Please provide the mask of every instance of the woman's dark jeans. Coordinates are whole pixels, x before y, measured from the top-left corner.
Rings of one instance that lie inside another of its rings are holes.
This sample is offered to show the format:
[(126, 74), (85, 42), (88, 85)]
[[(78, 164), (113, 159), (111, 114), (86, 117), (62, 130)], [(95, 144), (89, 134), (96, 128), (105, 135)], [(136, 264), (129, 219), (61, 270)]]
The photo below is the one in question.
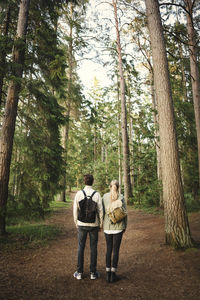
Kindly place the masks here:
[[(122, 238), (123, 234), (123, 232), (119, 232), (121, 233), (113, 234), (107, 234), (105, 233), (106, 242), (107, 246), (106, 259), (106, 267), (109, 268), (114, 267), (112, 268), (117, 268), (119, 257), (119, 251)], [(112, 255), (113, 252), (113, 258), (111, 259)], [(111, 260), (112, 260), (112, 266), (111, 264)]]
[(99, 229), (98, 227), (80, 226), (78, 228), (78, 255), (77, 272), (79, 273), (83, 273), (84, 263), (84, 251), (87, 237), (88, 233), (90, 237), (90, 272), (94, 273), (96, 272), (97, 258), (97, 253), (98, 233)]

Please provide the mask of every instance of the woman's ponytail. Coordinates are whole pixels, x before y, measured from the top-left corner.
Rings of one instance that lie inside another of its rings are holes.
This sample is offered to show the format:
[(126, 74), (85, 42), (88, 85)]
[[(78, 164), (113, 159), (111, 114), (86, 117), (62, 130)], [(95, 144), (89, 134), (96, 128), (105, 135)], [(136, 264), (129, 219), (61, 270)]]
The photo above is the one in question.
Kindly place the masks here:
[(119, 187), (119, 182), (116, 180), (112, 180), (110, 184), (110, 196), (111, 194), (110, 199), (111, 202), (117, 200), (119, 196), (119, 191), (118, 193)]

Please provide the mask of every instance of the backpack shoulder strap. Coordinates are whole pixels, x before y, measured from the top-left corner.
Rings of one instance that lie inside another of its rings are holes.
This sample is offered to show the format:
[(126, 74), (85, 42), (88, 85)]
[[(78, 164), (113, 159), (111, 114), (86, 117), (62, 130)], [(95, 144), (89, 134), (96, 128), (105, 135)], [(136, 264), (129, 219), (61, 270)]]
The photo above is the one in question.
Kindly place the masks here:
[[(91, 195), (90, 197), (92, 200), (92, 198), (96, 192), (95, 190)], [(83, 193), (86, 198), (87, 196), (84, 190), (82, 190)]]
[(86, 196), (86, 194), (84, 190), (82, 190), (82, 191), (84, 195), (85, 198)]
[(95, 190), (90, 197), (91, 197), (91, 200), (92, 198), (96, 192)]

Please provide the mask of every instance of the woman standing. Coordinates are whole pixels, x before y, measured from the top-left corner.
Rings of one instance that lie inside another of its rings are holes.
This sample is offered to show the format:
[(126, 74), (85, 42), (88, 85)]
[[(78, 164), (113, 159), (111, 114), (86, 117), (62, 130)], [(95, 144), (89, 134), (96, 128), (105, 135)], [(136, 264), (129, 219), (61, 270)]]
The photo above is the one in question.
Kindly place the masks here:
[(103, 227), (105, 235), (107, 249), (106, 252), (106, 278), (107, 282), (114, 282), (120, 279), (118, 277), (116, 274), (117, 267), (119, 258), (119, 254), (120, 246), (123, 234), (126, 229), (127, 223), (127, 216), (120, 221), (114, 224), (109, 217), (109, 213), (119, 204), (126, 210), (126, 205), (124, 200), (123, 195), (119, 194), (119, 184), (117, 180), (112, 180), (110, 184), (110, 192), (103, 195), (103, 199), (104, 215)]

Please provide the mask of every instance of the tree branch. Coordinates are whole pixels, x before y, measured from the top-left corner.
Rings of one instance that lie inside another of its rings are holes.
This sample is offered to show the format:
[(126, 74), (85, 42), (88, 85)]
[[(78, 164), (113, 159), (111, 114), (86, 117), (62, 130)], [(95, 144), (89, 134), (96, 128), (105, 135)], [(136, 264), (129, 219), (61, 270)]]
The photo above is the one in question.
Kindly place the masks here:
[(166, 32), (170, 34), (175, 38), (178, 39), (176, 40), (183, 44), (188, 46), (189, 44), (181, 39), (180, 38), (179, 39), (177, 35), (173, 33), (168, 30), (163, 28), (163, 32)]
[(164, 3), (160, 3), (159, 5), (160, 7), (163, 6), (170, 6), (168, 5), (174, 6), (181, 7), (185, 12), (189, 14), (189, 11), (186, 10), (188, 9), (184, 8), (186, 7), (180, 4), (179, 4), (168, 2)]

